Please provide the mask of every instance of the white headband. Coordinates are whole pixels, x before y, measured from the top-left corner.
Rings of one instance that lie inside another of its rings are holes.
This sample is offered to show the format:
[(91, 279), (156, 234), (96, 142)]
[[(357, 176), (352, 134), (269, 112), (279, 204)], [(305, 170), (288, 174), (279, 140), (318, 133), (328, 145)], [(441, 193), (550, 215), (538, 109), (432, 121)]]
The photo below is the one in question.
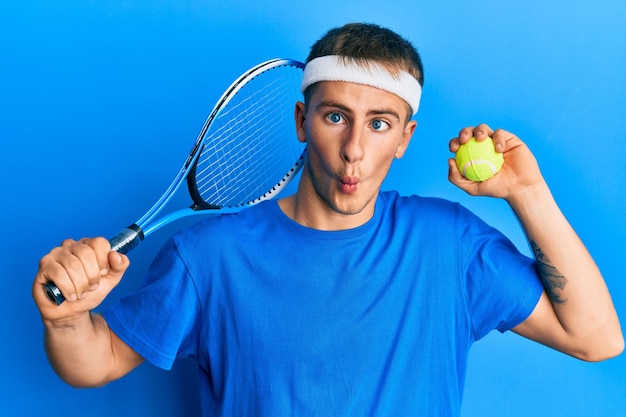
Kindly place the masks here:
[(302, 93), (312, 84), (323, 81), (340, 81), (366, 85), (381, 89), (394, 94), (406, 101), (412, 109), (413, 115), (417, 113), (420, 101), (422, 89), (418, 81), (405, 71), (400, 72), (399, 77), (394, 77), (387, 69), (376, 63), (372, 63), (366, 68), (336, 55), (329, 55), (316, 58), (307, 63), (305, 67), (301, 88)]

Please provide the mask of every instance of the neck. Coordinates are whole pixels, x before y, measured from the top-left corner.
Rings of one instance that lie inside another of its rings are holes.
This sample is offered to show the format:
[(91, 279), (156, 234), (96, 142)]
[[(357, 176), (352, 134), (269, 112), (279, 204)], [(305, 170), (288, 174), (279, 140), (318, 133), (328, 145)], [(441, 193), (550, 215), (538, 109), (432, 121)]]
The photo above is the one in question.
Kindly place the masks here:
[(319, 230), (330, 231), (348, 230), (361, 226), (370, 220), (373, 216), (377, 195), (373, 197), (363, 209), (356, 213), (342, 213), (334, 209), (321, 198), (311, 187), (307, 187), (306, 181), (301, 181), (296, 193), (288, 197), (279, 200), (278, 203), (284, 214), (294, 221), (303, 226)]

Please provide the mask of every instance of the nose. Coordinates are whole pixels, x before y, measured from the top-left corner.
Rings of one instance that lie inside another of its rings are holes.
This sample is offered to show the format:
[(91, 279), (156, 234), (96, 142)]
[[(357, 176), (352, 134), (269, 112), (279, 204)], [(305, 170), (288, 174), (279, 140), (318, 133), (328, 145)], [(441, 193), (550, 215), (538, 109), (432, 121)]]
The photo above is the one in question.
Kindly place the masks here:
[(363, 158), (364, 152), (364, 145), (365, 141), (364, 130), (353, 124), (346, 132), (346, 134), (341, 151), (341, 155), (344, 160), (351, 163), (357, 162)]

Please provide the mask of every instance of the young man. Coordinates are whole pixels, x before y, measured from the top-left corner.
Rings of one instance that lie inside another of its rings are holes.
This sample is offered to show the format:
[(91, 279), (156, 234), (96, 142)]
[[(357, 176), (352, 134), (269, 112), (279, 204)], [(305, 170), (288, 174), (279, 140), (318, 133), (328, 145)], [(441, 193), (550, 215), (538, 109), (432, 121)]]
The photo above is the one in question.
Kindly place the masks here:
[[(506, 161), (500, 173), (484, 183), (464, 179), (450, 159), (449, 180), (470, 194), (504, 198), (520, 220), (537, 259), (523, 257), (506, 238), (460, 206), (444, 200), (382, 192), (380, 188), (393, 160), (403, 156), (417, 124), (411, 117), (417, 112), (423, 79), (423, 67), (415, 49), (397, 34), (374, 25), (352, 24), (330, 31), (314, 45), (308, 58), (302, 87), (306, 102), (296, 104), (295, 113), (298, 140), (308, 143), (308, 154), (296, 194), (276, 201), (266, 202), (242, 212), (208, 219), (174, 236), (165, 245), (148, 272), (146, 282), (136, 293), (126, 296), (101, 315), (92, 312), (119, 281), (130, 263), (127, 257), (111, 251), (105, 238), (65, 241), (42, 259), (32, 290), (43, 319), (50, 362), (63, 380), (74, 386), (99, 386), (124, 375), (145, 360), (168, 370), (177, 357), (193, 357), (199, 365), (204, 416), (280, 416), (284, 415), (361, 416), (459, 416), (469, 346), (492, 330), (512, 331), (584, 360), (599, 361), (620, 354), (624, 343), (618, 319), (600, 272), (555, 203), (531, 152), (516, 135), (484, 125), (465, 128), (448, 145), (453, 152), (474, 135), (479, 141), (491, 136)], [(46, 299), (40, 285), (53, 280), (69, 301), (57, 307)], [(219, 241), (206, 237), (223, 236)]]

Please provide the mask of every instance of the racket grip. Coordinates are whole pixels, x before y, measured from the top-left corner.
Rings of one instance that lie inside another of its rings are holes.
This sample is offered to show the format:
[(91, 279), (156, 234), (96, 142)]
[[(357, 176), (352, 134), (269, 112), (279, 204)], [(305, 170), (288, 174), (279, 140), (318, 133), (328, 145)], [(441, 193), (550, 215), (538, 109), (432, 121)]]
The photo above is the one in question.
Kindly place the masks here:
[(135, 224), (133, 224), (120, 231), (116, 236), (109, 240), (111, 247), (111, 251), (116, 251), (123, 254), (127, 253), (134, 248), (139, 245), (144, 238), (144, 234), (142, 228)]
[[(134, 224), (125, 228), (109, 241), (112, 251), (116, 251), (120, 253), (125, 254), (140, 244), (144, 237), (143, 230), (138, 225)], [(48, 282), (42, 286), (47, 296), (52, 303), (59, 305), (63, 303), (65, 299), (58, 287), (52, 282)]]

